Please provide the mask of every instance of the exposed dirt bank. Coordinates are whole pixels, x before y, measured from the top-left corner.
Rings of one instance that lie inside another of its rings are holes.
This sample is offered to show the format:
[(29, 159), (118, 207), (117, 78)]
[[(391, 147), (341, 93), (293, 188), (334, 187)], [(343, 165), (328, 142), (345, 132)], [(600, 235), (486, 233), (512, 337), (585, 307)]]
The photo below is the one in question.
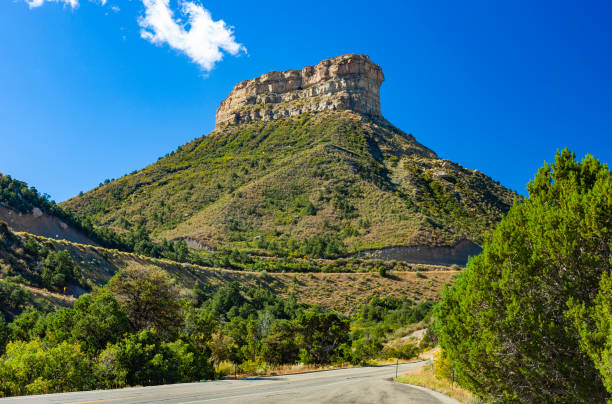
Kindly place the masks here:
[(75, 229), (71, 227), (55, 216), (49, 215), (36, 208), (30, 213), (25, 214), (0, 205), (0, 220), (5, 221), (15, 232), (25, 232), (50, 238), (57, 239), (61, 239), (82, 244), (97, 245), (93, 241)]

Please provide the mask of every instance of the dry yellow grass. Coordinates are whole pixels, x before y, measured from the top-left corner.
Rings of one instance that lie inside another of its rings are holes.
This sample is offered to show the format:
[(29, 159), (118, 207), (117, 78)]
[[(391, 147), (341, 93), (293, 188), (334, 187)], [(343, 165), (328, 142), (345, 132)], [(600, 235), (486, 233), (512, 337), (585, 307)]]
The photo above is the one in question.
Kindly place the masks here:
[(76, 299), (72, 296), (59, 293), (52, 292), (45, 289), (37, 288), (30, 286), (26, 285), (22, 285), (22, 287), (32, 292), (34, 299), (38, 298), (49, 301), (53, 304), (55, 308), (68, 307), (72, 306), (72, 305)]
[[(294, 364), (288, 364), (273, 366), (266, 364), (253, 364), (244, 368), (236, 367), (232, 362), (224, 361), (215, 366), (215, 370), (223, 377), (235, 377), (239, 378), (251, 376), (275, 376), (315, 372), (340, 369), (344, 369), (364, 366), (362, 365), (353, 365), (347, 362), (339, 365), (330, 365)], [(418, 361), (419, 359), (415, 358), (411, 360), (397, 360), (393, 358), (383, 360), (371, 360), (367, 362), (367, 365), (375, 366), (390, 365), (398, 363), (402, 364)]]
[(446, 379), (436, 377), (434, 373), (433, 366), (430, 364), (423, 367), (413, 370), (397, 378), (397, 381), (408, 384), (424, 387), (441, 393), (453, 398), (462, 403), (467, 404), (476, 404), (483, 403), (470, 392), (466, 390)]
[(339, 369), (352, 367), (349, 363), (341, 366), (323, 365), (289, 364), (285, 365), (273, 366), (266, 364), (252, 364), (252, 366), (235, 367), (233, 363), (225, 361), (216, 366), (216, 371), (223, 377), (234, 378), (232, 377), (241, 378), (251, 376), (275, 376), (315, 372), (329, 370)]
[(206, 267), (191, 264), (179, 263), (164, 259), (156, 259), (136, 254), (59, 240), (49, 239), (20, 232), (21, 237), (31, 237), (40, 241), (54, 244), (56, 248), (68, 250), (92, 285), (104, 285), (116, 271), (133, 266), (160, 268), (176, 279), (178, 285), (186, 292), (198, 283), (214, 288), (231, 281), (236, 281), (246, 286), (266, 288), (283, 297), (293, 294), (302, 303), (317, 304), (349, 314), (369, 299), (372, 295), (391, 296), (417, 301), (432, 301), (437, 300), (445, 284), (450, 283), (458, 271), (448, 270), (432, 270), (426, 272), (426, 278), (418, 277), (416, 272), (390, 271), (385, 278), (376, 273), (275, 273), (240, 271)]

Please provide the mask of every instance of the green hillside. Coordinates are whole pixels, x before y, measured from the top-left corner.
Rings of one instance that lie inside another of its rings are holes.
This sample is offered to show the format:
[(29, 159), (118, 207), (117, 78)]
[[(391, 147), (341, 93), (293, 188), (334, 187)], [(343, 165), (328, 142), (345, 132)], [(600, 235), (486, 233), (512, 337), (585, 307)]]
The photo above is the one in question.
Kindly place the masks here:
[(63, 208), (102, 227), (125, 233), (137, 231), (149, 233), (153, 239), (186, 240), (191, 247), (218, 249), (224, 247), (245, 249), (271, 255), (335, 258), (359, 251), (390, 246), (451, 245), (465, 238), (481, 244), (483, 236), (509, 208), (516, 195), (481, 173), (438, 158), (435, 153), (384, 120), (373, 120), (349, 111), (335, 112), (329, 111), (264, 122), (230, 126), (187, 143), (148, 167), (110, 182), (61, 204)]

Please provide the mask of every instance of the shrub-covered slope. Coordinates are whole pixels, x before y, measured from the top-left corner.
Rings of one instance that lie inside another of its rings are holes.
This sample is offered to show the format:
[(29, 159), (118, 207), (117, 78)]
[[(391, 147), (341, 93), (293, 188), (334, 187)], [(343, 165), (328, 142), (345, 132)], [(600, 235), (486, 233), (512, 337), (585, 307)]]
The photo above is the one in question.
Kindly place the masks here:
[[(353, 311), (375, 294), (419, 301), (436, 301), (445, 283), (450, 282), (457, 271), (441, 271), (434, 267), (422, 268), (423, 272), (394, 271), (382, 276), (376, 272), (336, 273), (273, 273), (227, 270), (146, 257), (141, 255), (60, 240), (55, 240), (23, 233), (14, 233), (0, 222), (0, 311), (9, 316), (29, 306), (49, 307), (49, 303), (35, 302), (38, 297), (57, 306), (69, 305), (73, 296), (103, 285), (118, 271), (127, 268), (138, 268), (161, 269), (174, 278), (184, 294), (188, 294), (198, 285), (206, 290), (211, 291), (229, 282), (237, 282), (246, 287), (264, 288), (280, 296), (294, 295), (301, 302), (320, 305), (347, 313)], [(24, 288), (35, 294), (22, 293)]]
[(481, 173), (438, 158), (433, 152), (384, 120), (373, 120), (348, 111), (334, 112), (329, 111), (264, 122), (226, 127), (189, 143), (144, 169), (108, 183), (64, 203), (62, 207), (99, 226), (125, 232), (141, 227), (158, 239), (185, 239), (191, 247), (208, 248), (232, 247), (258, 249), (263, 253), (334, 258), (361, 250), (401, 245), (451, 245), (465, 238), (481, 243), (483, 236), (509, 208), (516, 195)]

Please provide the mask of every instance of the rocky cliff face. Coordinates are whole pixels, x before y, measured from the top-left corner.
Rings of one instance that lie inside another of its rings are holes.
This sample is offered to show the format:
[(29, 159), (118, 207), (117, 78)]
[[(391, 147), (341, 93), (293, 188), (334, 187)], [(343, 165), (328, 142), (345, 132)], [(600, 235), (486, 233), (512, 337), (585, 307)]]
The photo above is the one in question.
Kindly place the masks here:
[(314, 66), (309, 66), (302, 69), (282, 72), (273, 71), (257, 78), (239, 83), (221, 104), (216, 115), (216, 127), (258, 121), (268, 121), (284, 117), (293, 116), (306, 112), (333, 110), (349, 110), (373, 116), (380, 116), (380, 101), (379, 90), (384, 77), (381, 68), (370, 61), (367, 55), (349, 54), (325, 60)]

